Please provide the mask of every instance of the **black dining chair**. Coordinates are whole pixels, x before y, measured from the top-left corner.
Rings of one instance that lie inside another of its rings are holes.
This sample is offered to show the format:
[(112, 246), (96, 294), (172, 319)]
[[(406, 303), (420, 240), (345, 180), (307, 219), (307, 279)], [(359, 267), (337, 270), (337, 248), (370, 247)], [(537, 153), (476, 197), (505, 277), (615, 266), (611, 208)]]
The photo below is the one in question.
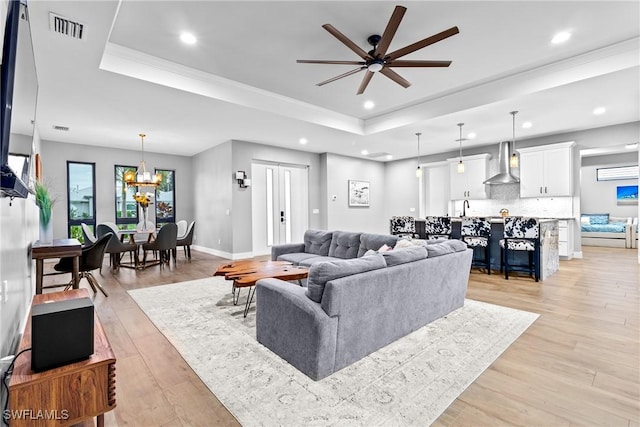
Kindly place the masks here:
[[(99, 289), (107, 298), (108, 296), (105, 290), (92, 274), (92, 271), (101, 268), (104, 258), (105, 251), (110, 240), (113, 236), (113, 233), (107, 233), (99, 238), (93, 243), (83, 247), (79, 263), (79, 272), (80, 282), (84, 277), (87, 281), (95, 294)], [(60, 273), (73, 273), (73, 257), (66, 257), (60, 259), (58, 263), (54, 266), (54, 270)], [(71, 286), (71, 282), (65, 290)]]
[[(184, 248), (185, 256), (190, 263), (191, 261), (191, 252), (190, 248), (192, 244), (193, 240), (195, 221), (192, 221), (189, 225), (184, 236), (178, 238), (176, 243), (176, 247), (181, 246)], [(174, 249), (173, 255), (175, 260), (177, 252), (177, 249)]]
[[(149, 250), (154, 251), (158, 251), (159, 255), (159, 260), (155, 263), (162, 265), (170, 261), (171, 254), (175, 252), (177, 241), (177, 225), (174, 223), (167, 223), (159, 230), (154, 240), (142, 245), (143, 253), (143, 265), (147, 266), (146, 262), (147, 252)], [(175, 263), (175, 255), (174, 257), (174, 265)]]
[(107, 245), (106, 252), (110, 254), (111, 258), (112, 266), (115, 270), (119, 268), (121, 259), (124, 253), (129, 252), (133, 255), (135, 255), (137, 250), (137, 245), (134, 243), (127, 243), (121, 242), (117, 235), (113, 230), (112, 227), (106, 224), (99, 224), (97, 227), (97, 237), (99, 238), (107, 234), (112, 234)]

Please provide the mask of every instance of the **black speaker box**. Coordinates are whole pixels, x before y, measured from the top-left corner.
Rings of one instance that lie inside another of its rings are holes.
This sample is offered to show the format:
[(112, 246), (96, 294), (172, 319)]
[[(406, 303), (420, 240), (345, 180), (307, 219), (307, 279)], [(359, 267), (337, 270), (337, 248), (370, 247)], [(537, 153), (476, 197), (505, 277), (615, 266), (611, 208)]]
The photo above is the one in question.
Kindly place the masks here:
[(32, 306), (31, 329), (32, 336), (31, 367), (33, 371), (38, 372), (86, 359), (94, 353), (94, 307), (92, 301), (87, 297), (39, 304)]

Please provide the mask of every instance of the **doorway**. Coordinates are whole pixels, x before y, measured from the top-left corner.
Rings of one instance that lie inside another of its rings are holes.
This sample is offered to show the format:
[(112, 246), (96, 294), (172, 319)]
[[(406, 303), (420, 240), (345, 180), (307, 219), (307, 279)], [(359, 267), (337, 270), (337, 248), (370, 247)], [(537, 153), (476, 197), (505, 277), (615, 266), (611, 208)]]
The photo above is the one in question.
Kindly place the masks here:
[(270, 254), (273, 245), (303, 241), (303, 236), (308, 227), (308, 170), (306, 165), (289, 165), (273, 163), (254, 162), (252, 166), (252, 248), (254, 256)]

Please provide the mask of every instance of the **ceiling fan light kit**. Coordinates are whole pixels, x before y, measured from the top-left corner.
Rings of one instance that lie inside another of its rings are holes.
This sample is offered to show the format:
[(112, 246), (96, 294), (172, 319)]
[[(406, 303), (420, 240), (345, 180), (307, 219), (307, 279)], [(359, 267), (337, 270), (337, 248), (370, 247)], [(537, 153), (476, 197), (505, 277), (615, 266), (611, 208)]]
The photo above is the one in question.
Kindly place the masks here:
[(452, 61), (414, 60), (398, 60), (402, 57), (459, 33), (458, 27), (452, 27), (446, 30), (389, 53), (387, 51), (407, 9), (402, 6), (396, 6), (382, 36), (376, 34), (369, 36), (367, 41), (374, 48), (368, 52), (361, 48), (330, 24), (326, 24), (322, 27), (360, 57), (361, 61), (311, 60), (297, 60), (298, 63), (346, 65), (357, 65), (357, 68), (324, 81), (316, 85), (321, 86), (365, 70), (367, 71), (357, 92), (358, 95), (364, 93), (375, 72), (380, 73), (405, 88), (409, 87), (411, 83), (392, 70), (393, 67), (449, 67)]

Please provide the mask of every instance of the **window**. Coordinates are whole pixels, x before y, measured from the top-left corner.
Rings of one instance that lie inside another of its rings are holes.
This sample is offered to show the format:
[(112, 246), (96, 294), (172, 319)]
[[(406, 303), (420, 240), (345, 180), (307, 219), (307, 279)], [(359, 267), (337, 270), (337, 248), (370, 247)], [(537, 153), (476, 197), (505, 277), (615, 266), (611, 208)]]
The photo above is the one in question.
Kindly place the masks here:
[(638, 179), (638, 165), (634, 166), (615, 167), (599, 168), (596, 169), (596, 173), (597, 181), (620, 180), (634, 179)]
[(116, 165), (114, 174), (115, 176), (115, 203), (116, 223), (120, 229), (134, 229), (136, 225), (139, 221), (138, 216), (138, 208), (137, 203), (133, 197), (136, 191), (136, 187), (128, 187), (124, 180), (124, 175), (127, 171), (131, 170), (135, 173), (137, 169), (135, 166), (130, 166)]
[(95, 163), (71, 162), (67, 161), (67, 193), (68, 207), (68, 234), (70, 238), (75, 238), (84, 243), (83, 235), (81, 225), (84, 221), (92, 230), (95, 230)]
[(156, 191), (155, 205), (156, 207), (156, 220), (158, 225), (164, 223), (175, 222), (175, 187), (174, 183), (175, 175), (175, 171), (171, 170), (155, 169), (155, 173), (161, 174), (162, 180)]

